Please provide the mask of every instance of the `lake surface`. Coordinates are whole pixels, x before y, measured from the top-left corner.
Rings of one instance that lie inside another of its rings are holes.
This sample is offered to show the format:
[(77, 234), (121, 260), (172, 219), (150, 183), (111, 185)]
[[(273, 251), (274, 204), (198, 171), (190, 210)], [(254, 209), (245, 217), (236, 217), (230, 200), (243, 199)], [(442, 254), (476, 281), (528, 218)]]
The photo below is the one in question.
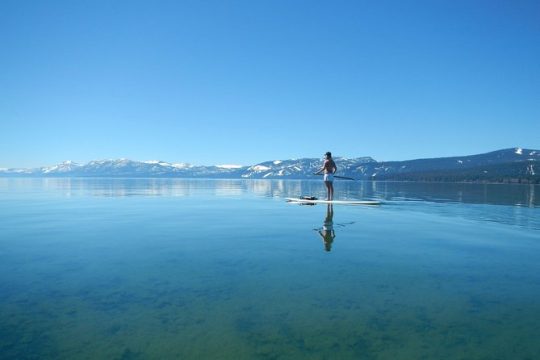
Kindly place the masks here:
[(534, 359), (540, 354), (540, 186), (335, 181), (336, 199), (382, 199), (382, 207), (286, 204), (283, 197), (303, 195), (326, 196), (321, 181), (138, 179), (47, 179), (0, 178), (0, 359)]

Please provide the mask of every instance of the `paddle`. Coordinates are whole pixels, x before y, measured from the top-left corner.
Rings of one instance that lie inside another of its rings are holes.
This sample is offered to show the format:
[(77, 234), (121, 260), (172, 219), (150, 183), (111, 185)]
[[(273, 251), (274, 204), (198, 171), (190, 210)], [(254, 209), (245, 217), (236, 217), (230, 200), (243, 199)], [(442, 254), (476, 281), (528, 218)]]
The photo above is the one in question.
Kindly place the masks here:
[[(350, 177), (346, 177), (342, 176), (334, 175), (335, 178), (343, 179), (348, 180), (357, 180), (355, 179)], [(321, 176), (325, 174), (321, 174), (315, 173), (312, 175), (321, 175)]]

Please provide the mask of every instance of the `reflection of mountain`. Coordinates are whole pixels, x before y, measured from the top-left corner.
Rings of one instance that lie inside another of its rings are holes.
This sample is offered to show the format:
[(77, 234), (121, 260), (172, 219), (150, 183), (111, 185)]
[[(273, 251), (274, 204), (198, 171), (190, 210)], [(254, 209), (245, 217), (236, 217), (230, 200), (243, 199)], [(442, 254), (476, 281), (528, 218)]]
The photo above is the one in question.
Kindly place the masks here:
[[(540, 230), (540, 218), (530, 212), (536, 212), (540, 206), (540, 186), (532, 185), (445, 183), (421, 183), (365, 181), (357, 182), (343, 181), (336, 184), (336, 198), (345, 199), (378, 199), (384, 202), (381, 208), (387, 211), (425, 211), (438, 214), (455, 213), (456, 206), (446, 206), (450, 203), (458, 203), (475, 204), (479, 206), (460, 206), (462, 216), (471, 219), (517, 225)], [(322, 197), (326, 194), (322, 181), (215, 179), (129, 178), (0, 178), (0, 189), (6, 193), (20, 189), (34, 189), (39, 192), (44, 190), (48, 193), (66, 196), (87, 196), (110, 197), (139, 196), (192, 197), (209, 206), (220, 199), (227, 198), (244, 199), (252, 195), (259, 197), (277, 198), (281, 199), (306, 194)], [(514, 205), (485, 208), (484, 204), (497, 205)]]
[(20, 187), (21, 181), (28, 188), (45, 189), (55, 192), (59, 191), (66, 196), (88, 195), (93, 196), (119, 197), (128, 196), (161, 196), (178, 197), (203, 195), (210, 198), (225, 197), (238, 197), (247, 194), (268, 197), (285, 197), (305, 191), (317, 191), (320, 183), (312, 181), (256, 180), (230, 179), (188, 179), (166, 178), (95, 178), (73, 177), (56, 177), (52, 178), (0, 178), (0, 189), (7, 189)]
[(381, 198), (392, 201), (425, 201), (445, 203), (452, 202), (472, 204), (515, 205), (531, 207), (536, 206), (540, 206), (539, 185), (481, 184), (455, 183), (428, 183), (406, 182), (372, 182), (373, 186), (367, 186), (364, 192), (365, 196), (369, 196)]
[[(353, 158), (335, 158), (341, 175), (367, 180), (438, 181), (455, 182), (463, 181), (476, 182), (507, 182), (540, 183), (540, 150), (514, 148), (476, 155), (457, 157), (422, 159), (402, 161), (378, 162), (369, 157)], [(321, 166), (321, 159), (305, 158), (304, 159), (268, 161), (251, 166), (195, 166), (183, 163), (170, 163), (159, 161), (149, 161), (141, 162), (124, 159), (114, 160), (92, 161), (83, 165), (68, 161), (54, 166), (35, 169), (0, 169), (0, 176), (89, 177), (166, 177), (189, 178), (270, 179), (303, 179), (316, 178), (313, 174)]]
[[(188, 196), (202, 194), (219, 197), (234, 197), (250, 194), (266, 197), (295, 197), (301, 195), (325, 196), (325, 188), (321, 181), (236, 179), (187, 179), (165, 178), (69, 178), (0, 178), (0, 188), (10, 189), (11, 185), (23, 182), (30, 187), (50, 189), (54, 191), (61, 190), (63, 194), (70, 195), (125, 196)], [(540, 185), (483, 184), (394, 182), (376, 181), (337, 181), (335, 198), (352, 200), (369, 199), (378, 199), (393, 203), (416, 201), (438, 202), (443, 203), (454, 202), (475, 204), (518, 205), (530, 207), (540, 205)]]
[[(492, 184), (438, 183), (375, 182), (371, 182), (372, 186), (364, 190), (364, 194), (388, 200), (387, 205), (398, 212), (405, 211), (415, 211), (452, 217), (458, 215), (464, 218), (476, 221), (508, 224), (533, 229), (540, 230), (540, 218), (538, 214), (540, 203), (540, 185)], [(506, 205), (504, 206), (491, 206), (493, 205)]]

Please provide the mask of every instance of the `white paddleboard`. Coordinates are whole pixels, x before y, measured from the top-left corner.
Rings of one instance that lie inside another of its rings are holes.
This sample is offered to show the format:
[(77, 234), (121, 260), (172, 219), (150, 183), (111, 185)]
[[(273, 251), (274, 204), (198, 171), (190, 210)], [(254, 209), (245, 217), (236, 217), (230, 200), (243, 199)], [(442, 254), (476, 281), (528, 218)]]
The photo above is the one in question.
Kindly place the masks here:
[(300, 198), (287, 198), (285, 199), (289, 202), (301, 203), (314, 204), (327, 204), (350, 205), (379, 205), (382, 203), (379, 201), (370, 201), (348, 200), (311, 200)]

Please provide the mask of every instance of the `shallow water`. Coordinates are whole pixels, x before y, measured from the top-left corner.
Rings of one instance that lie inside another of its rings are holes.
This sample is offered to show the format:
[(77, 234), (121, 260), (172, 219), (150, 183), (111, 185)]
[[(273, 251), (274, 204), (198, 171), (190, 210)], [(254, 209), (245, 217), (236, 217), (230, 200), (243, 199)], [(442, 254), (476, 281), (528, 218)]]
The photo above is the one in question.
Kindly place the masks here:
[(324, 187), (317, 181), (130, 179), (0, 179), (0, 359), (149, 359), (205, 358), (212, 359), (534, 359), (540, 351), (536, 336), (540, 331), (540, 187), (512, 185), (435, 184), (336, 181), (336, 199), (382, 199), (382, 207), (303, 205), (286, 204), (283, 197), (305, 195), (324, 197)]

